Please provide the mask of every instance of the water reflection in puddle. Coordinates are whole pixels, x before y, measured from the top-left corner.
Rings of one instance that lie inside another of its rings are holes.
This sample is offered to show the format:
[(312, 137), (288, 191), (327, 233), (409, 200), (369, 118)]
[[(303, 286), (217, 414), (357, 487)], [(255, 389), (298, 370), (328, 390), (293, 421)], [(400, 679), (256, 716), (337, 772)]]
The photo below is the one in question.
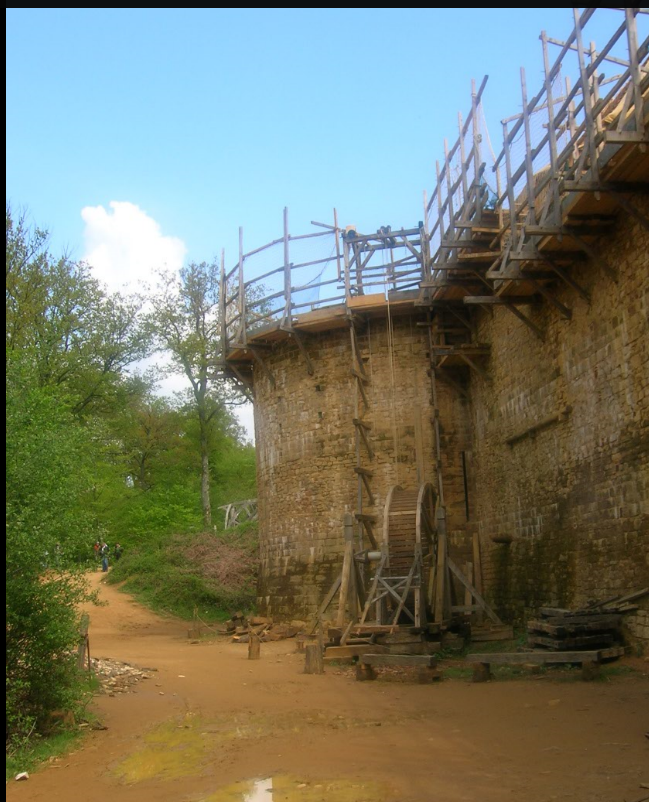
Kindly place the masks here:
[(268, 778), (264, 779), (253, 781), (253, 785), (251, 791), (245, 794), (243, 798), (243, 802), (263, 802), (270, 799), (274, 796), (273, 791), (273, 782), (272, 778)]
[(227, 786), (200, 801), (203, 802), (380, 802), (389, 798), (386, 794), (387, 789), (378, 782), (364, 782), (356, 780), (308, 781), (288, 775), (281, 775), (272, 777), (239, 782)]

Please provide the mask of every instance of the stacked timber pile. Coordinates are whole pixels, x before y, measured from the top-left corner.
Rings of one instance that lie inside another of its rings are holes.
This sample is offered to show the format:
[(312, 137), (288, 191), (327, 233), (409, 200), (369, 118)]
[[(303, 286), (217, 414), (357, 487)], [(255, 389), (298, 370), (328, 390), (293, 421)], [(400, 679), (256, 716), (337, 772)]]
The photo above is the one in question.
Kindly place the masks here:
[(290, 623), (276, 623), (270, 618), (255, 616), (248, 618), (238, 611), (225, 624), (227, 634), (231, 636), (233, 642), (242, 643), (248, 643), (251, 635), (257, 636), (260, 642), (276, 641), (295, 637), (303, 630), (306, 625), (303, 621), (294, 621)]
[(621, 628), (624, 614), (639, 609), (632, 603), (649, 594), (649, 587), (624, 596), (620, 596), (598, 602), (591, 602), (581, 609), (573, 610), (544, 607), (540, 608), (538, 618), (528, 622), (528, 645), (556, 651), (571, 650), (588, 650), (612, 647), (622, 643)]

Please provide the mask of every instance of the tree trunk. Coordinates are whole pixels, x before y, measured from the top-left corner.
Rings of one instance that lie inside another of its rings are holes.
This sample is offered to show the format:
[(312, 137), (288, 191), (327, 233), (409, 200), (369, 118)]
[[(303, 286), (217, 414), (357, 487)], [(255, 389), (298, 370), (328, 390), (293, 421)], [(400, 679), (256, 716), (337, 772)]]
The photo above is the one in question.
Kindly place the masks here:
[(201, 419), (201, 433), (200, 437), (201, 453), (201, 495), (204, 525), (206, 529), (211, 529), (212, 523), (210, 495), (210, 485), (209, 462), (207, 436), (205, 430), (206, 425)]

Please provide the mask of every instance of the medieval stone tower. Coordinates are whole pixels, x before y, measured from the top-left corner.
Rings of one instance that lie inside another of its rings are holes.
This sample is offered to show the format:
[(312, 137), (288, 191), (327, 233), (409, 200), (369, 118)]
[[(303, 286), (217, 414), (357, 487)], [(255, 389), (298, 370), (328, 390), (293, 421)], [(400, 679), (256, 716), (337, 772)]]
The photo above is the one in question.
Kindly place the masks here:
[[(457, 142), (447, 152), (421, 222), (414, 228), (363, 233), (334, 224), (308, 236), (291, 237), (285, 216), (284, 236), (247, 255), (222, 279), (224, 370), (254, 395), (261, 550), (260, 607), (274, 617), (303, 618), (315, 612), (340, 569), (344, 545), (342, 521), (346, 511), (353, 516), (356, 548), (381, 548), (385, 502), (392, 487), (415, 488), (429, 482), (444, 513), (450, 553), (457, 564), (471, 563), (476, 583), (502, 614), (514, 619), (540, 604), (570, 605), (624, 593), (649, 584), (649, 76), (629, 30), (628, 68), (610, 88), (597, 83), (597, 61), (586, 63), (577, 32), (571, 33), (581, 69), (570, 98), (554, 96), (557, 67), (546, 60), (545, 86), (504, 129), (503, 152), (488, 161), (481, 146), (481, 100), (486, 80), (472, 94), (472, 105)], [(649, 640), (649, 613), (641, 607), (629, 620), (634, 636)], [(247, 271), (260, 255), (268, 258), (254, 279)], [(526, 146), (515, 162), (513, 146), (522, 136)]]

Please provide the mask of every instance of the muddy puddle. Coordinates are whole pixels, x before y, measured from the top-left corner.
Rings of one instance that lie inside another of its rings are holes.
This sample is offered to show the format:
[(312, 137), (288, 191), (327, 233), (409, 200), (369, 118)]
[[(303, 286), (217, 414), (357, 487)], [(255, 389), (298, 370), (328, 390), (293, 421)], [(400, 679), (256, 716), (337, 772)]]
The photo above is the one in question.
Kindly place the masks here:
[(392, 798), (386, 787), (377, 782), (340, 779), (334, 780), (307, 780), (289, 775), (281, 775), (271, 777), (234, 783), (224, 787), (206, 797), (201, 798), (199, 802), (382, 802)]
[[(321, 730), (345, 730), (363, 727), (388, 726), (392, 723), (401, 723), (402, 717), (384, 717), (383, 721), (338, 715), (320, 711), (307, 711), (268, 716), (250, 712), (210, 719), (190, 712), (180, 719), (170, 720), (156, 727), (145, 736), (143, 745), (113, 768), (113, 774), (125, 783), (131, 784), (154, 779), (171, 780), (198, 775), (214, 754), (229, 744), (254, 742), (282, 734), (296, 734)], [(309, 783), (297, 783), (303, 787), (298, 789), (286, 778), (273, 778), (274, 787), (263, 791), (245, 790), (245, 783), (230, 796), (208, 798), (210, 802), (230, 799), (251, 802), (258, 797), (235, 796), (244, 792), (264, 794), (267, 802), (298, 799), (308, 802), (319, 800), (326, 791)], [(326, 783), (329, 802), (353, 800), (354, 796), (345, 796), (346, 791), (336, 783)], [(249, 782), (266, 782), (266, 780), (252, 780)], [(287, 795), (299, 791), (299, 796)]]

